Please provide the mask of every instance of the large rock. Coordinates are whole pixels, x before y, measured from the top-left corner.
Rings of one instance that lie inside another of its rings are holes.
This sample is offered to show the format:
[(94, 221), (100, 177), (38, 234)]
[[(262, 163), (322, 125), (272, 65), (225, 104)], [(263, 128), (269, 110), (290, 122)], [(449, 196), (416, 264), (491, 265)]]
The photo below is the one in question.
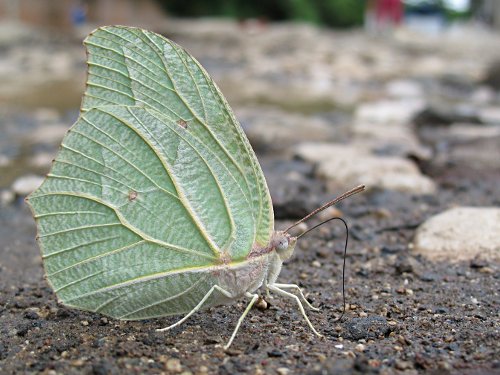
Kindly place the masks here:
[(456, 207), (430, 218), (419, 227), (416, 233), (414, 241), (414, 251), (434, 261), (446, 261), (453, 262), (470, 260), (478, 256), (490, 260), (500, 260), (500, 209), (489, 207)]
[(255, 149), (262, 150), (283, 150), (296, 143), (307, 141), (324, 141), (333, 140), (335, 134), (334, 127), (329, 124), (326, 120), (316, 117), (290, 113), (275, 109), (250, 107), (237, 109), (236, 113), (238, 118), (241, 122), (250, 141)]
[(325, 179), (329, 190), (337, 192), (340, 187), (349, 188), (361, 184), (367, 185), (367, 189), (379, 188), (407, 192), (417, 194), (423, 194), (434, 193), (436, 188), (432, 180), (422, 174), (414, 163), (404, 158), (373, 155), (368, 152), (365, 148), (355, 144), (347, 145), (341, 145), (326, 143), (311, 143), (302, 143), (297, 147), (296, 155), (305, 160), (317, 164), (316, 173), (318, 177)]
[(356, 122), (351, 126), (352, 133), (358, 143), (364, 143), (369, 150), (375, 153), (393, 156), (399, 156), (403, 157), (412, 156), (422, 160), (429, 160), (432, 156), (432, 152), (430, 148), (421, 144), (412, 128), (407, 124), (390, 123), (386, 124), (363, 122)]

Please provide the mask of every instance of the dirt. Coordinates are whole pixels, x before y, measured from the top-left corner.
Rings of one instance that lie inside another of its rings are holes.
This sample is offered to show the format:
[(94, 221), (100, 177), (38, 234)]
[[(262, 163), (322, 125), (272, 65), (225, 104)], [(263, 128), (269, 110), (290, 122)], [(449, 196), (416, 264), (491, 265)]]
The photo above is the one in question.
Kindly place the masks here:
[[(253, 309), (243, 324), (233, 346), (226, 352), (222, 349), (245, 306), (245, 300), (231, 307), (221, 306), (198, 313), (181, 326), (170, 332), (159, 333), (154, 330), (175, 322), (178, 317), (132, 322), (119, 321), (96, 314), (69, 309), (58, 304), (55, 295), (44, 280), (40, 256), (34, 241), (35, 227), (28, 210), (20, 198), (12, 205), (2, 208), (0, 216), (0, 312), (1, 316), (0, 373), (89, 374), (157, 373), (230, 374), (244, 373), (311, 374), (420, 373), (487, 374), (500, 373), (499, 291), (500, 287), (498, 265), (479, 259), (466, 263), (432, 263), (412, 254), (410, 243), (416, 226), (429, 216), (453, 205), (496, 205), (500, 200), (500, 179), (493, 176), (479, 180), (471, 172), (468, 180), (449, 171), (437, 195), (417, 197), (395, 192), (374, 192), (354, 197), (338, 207), (350, 224), (350, 239), (347, 260), (346, 289), (348, 308), (341, 322), (336, 321), (342, 309), (341, 272), (344, 231), (340, 224), (328, 224), (300, 240), (294, 256), (285, 266), (280, 277), (281, 282), (297, 283), (304, 288), (309, 301), (320, 308), (320, 312), (308, 311), (311, 321), (325, 337), (319, 339), (311, 332), (294, 303), (278, 297), (267, 299), (268, 309)], [(292, 220), (326, 197), (319, 182), (302, 177), (310, 183), (288, 193), (287, 200), (277, 200), (276, 211)], [(306, 174), (308, 170), (289, 161), (264, 163), (273, 195), (281, 197), (280, 172), (292, 168)], [(300, 199), (302, 203), (294, 211), (282, 208)], [(289, 221), (280, 219), (275, 227), (284, 227)]]

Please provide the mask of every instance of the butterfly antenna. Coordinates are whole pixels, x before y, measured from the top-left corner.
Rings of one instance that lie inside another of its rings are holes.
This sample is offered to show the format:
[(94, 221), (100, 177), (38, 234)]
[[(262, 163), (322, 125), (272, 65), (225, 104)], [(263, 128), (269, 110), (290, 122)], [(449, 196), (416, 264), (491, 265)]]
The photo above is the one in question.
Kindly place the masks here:
[(304, 217), (287, 228), (284, 232), (287, 233), (291, 229), (315, 215), (322, 211), (343, 200), (353, 195), (363, 191), (365, 189), (365, 185), (360, 185), (350, 190), (328, 202), (313, 211)]
[(301, 237), (320, 226), (334, 220), (338, 220), (342, 221), (346, 229), (346, 238), (345, 242), (343, 259), (342, 276), (342, 286), (343, 308), (340, 317), (336, 318), (333, 322), (337, 322), (341, 320), (345, 314), (346, 309), (345, 286), (345, 280), (346, 258), (347, 250), (349, 235), (349, 231), (348, 226), (345, 220), (339, 217), (333, 217), (322, 222), (316, 225), (304, 232), (299, 235), (297, 239)]

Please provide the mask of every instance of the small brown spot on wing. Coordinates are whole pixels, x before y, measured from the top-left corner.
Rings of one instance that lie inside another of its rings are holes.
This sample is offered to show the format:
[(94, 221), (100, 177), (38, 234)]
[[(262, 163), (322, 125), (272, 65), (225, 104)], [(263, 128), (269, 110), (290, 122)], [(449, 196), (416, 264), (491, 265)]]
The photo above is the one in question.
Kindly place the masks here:
[(136, 191), (131, 190), (128, 195), (129, 202), (130, 201), (132, 201), (136, 199), (138, 194)]
[(188, 125), (188, 124), (185, 120), (181, 119), (180, 118), (177, 122), (178, 125), (185, 129), (187, 129)]

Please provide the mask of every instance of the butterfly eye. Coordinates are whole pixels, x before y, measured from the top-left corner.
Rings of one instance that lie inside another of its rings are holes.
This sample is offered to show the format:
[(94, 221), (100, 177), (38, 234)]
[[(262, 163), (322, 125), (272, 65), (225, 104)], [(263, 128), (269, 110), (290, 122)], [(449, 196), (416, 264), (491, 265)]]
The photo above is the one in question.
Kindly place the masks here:
[(276, 249), (282, 251), (287, 249), (289, 244), (288, 240), (285, 238), (281, 238), (276, 247)]

